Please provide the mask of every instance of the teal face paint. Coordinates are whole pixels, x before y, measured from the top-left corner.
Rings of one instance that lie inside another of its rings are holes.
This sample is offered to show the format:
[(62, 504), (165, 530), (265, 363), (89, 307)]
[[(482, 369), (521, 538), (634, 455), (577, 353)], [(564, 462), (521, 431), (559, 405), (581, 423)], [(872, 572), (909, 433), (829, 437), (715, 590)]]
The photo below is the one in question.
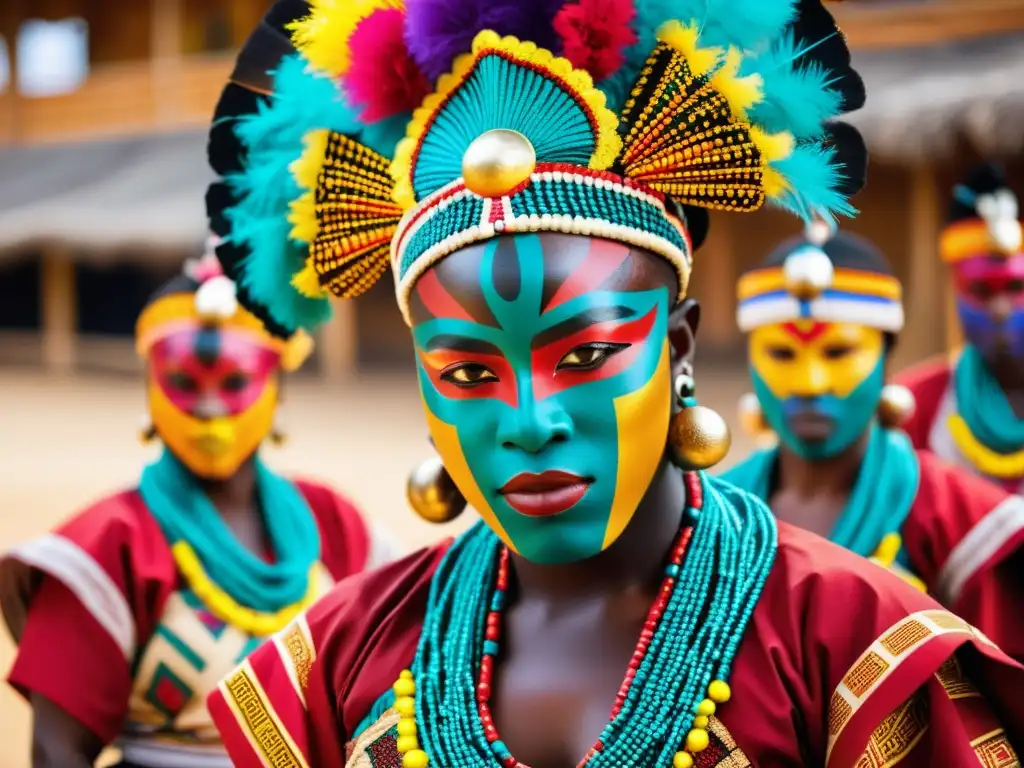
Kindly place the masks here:
[[(621, 466), (655, 466), (663, 454), (671, 396), (666, 345), (670, 296), (667, 287), (631, 292), (594, 288), (587, 276), (603, 271), (607, 276), (630, 255), (628, 247), (593, 239), (582, 262), (550, 299), (545, 300), (545, 256), (541, 238), (531, 233), (495, 239), (486, 245), (480, 264), (479, 287), (490, 318), (474, 319), (428, 273), (416, 289), (434, 316), (413, 328), (420, 384), (434, 441), (449, 472), (464, 494), (514, 550), (536, 563), (574, 562), (596, 555), (621, 533), (623, 515), (632, 515), (654, 472), (620, 472)], [(661, 430), (660, 441), (645, 438), (639, 450), (635, 438), (644, 423)]]
[[(781, 398), (774, 394), (754, 367), (750, 369), (754, 390), (767, 421), (785, 445), (800, 457), (810, 461), (826, 459), (837, 455), (855, 442), (868, 428), (875, 415), (884, 385), (884, 368), (885, 360), (883, 356), (869, 375), (847, 396), (842, 398), (829, 394), (807, 397), (796, 396)], [(825, 417), (832, 421), (832, 430), (824, 440), (805, 441), (797, 436), (790, 427), (790, 419), (803, 414), (812, 414)]]

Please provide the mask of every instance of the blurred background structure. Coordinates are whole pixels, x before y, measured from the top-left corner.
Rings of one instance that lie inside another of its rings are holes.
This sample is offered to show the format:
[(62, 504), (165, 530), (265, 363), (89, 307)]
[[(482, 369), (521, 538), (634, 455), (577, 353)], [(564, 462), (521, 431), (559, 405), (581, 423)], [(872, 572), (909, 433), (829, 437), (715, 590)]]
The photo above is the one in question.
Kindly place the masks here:
[[(199, 252), (206, 233), (203, 195), (210, 176), (205, 160), (205, 128), (237, 48), (262, 15), (270, 0), (0, 0), (0, 436), (0, 548), (40, 532), (103, 493), (134, 481), (147, 454), (132, 439), (143, 400), (131, 338), (135, 317), (150, 292)], [(1024, 195), (1024, 0), (850, 0), (834, 6), (868, 86), (868, 106), (854, 117), (873, 153), (868, 187), (855, 201), (863, 213), (850, 227), (881, 244), (905, 284), (908, 325), (897, 354), (899, 366), (942, 352), (957, 341), (944, 267), (936, 257), (936, 242), (953, 180), (982, 155), (1006, 160), (1010, 181)], [(336, 483), (413, 545), (437, 536), (439, 531), (412, 520), (404, 508), (404, 472), (429, 451), (411, 374), (410, 345), (386, 280), (359, 301), (338, 306), (306, 373), (288, 386), (286, 411), (293, 440), (273, 461), (286, 469), (302, 467)], [(750, 216), (719, 216), (699, 257), (691, 290), (704, 304), (698, 386), (702, 399), (730, 417), (747, 384), (740, 337), (734, 324), (734, 280), (797, 226), (789, 217), (766, 211)], [(27, 766), (27, 709), (6, 689), (0, 691), (0, 767)], [(0, 669), (9, 664), (10, 646), (0, 638)], [(750, 447), (738, 439), (734, 457)]]

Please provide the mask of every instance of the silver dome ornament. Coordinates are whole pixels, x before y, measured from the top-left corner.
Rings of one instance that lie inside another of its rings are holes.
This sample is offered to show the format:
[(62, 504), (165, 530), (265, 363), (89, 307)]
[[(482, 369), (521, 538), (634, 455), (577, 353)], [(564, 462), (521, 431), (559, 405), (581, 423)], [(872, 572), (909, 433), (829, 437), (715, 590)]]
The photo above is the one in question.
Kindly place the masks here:
[(820, 248), (810, 246), (801, 249), (787, 257), (782, 265), (786, 289), (794, 297), (802, 301), (809, 301), (818, 297), (832, 285), (834, 277), (834, 267), (830, 259)]

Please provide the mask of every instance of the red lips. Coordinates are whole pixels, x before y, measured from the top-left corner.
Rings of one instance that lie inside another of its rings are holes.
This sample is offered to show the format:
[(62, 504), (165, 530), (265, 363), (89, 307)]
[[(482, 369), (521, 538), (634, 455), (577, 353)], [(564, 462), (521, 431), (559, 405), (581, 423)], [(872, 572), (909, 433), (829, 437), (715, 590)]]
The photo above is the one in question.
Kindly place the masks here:
[(547, 471), (540, 474), (523, 473), (513, 478), (499, 490), (511, 507), (523, 515), (534, 517), (543, 517), (556, 515), (569, 509), (577, 503), (585, 494), (591, 481), (570, 473), (559, 471)]

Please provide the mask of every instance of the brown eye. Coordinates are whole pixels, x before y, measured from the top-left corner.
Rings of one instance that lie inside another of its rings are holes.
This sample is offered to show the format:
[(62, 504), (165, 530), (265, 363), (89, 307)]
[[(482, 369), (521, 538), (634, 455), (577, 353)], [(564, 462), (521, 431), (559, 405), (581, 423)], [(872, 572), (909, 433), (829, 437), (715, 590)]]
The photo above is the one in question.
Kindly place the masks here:
[(231, 373), (223, 381), (221, 386), (224, 391), (230, 393), (238, 393), (245, 389), (249, 383), (249, 378), (245, 375), (241, 373)]
[(850, 355), (854, 351), (853, 347), (846, 345), (833, 345), (825, 348), (823, 352), (825, 358), (829, 360), (836, 360), (844, 358)]
[(612, 356), (629, 346), (628, 344), (596, 343), (590, 343), (576, 347), (568, 352), (557, 364), (556, 370), (591, 370), (600, 367)]
[(1021, 293), (1024, 289), (1024, 280), (1017, 278), (1008, 281), (1006, 285), (1006, 292), (1014, 294)]
[(796, 356), (795, 352), (792, 348), (783, 346), (771, 346), (767, 348), (767, 356), (773, 360), (780, 362), (790, 362), (794, 360)]
[(473, 363), (462, 363), (445, 369), (440, 375), (441, 379), (460, 387), (468, 388), (499, 380), (497, 375), (485, 366)]
[(165, 383), (168, 388), (187, 393), (194, 393), (198, 391), (198, 383), (193, 377), (186, 373), (179, 371), (173, 371), (166, 374), (164, 378)]

